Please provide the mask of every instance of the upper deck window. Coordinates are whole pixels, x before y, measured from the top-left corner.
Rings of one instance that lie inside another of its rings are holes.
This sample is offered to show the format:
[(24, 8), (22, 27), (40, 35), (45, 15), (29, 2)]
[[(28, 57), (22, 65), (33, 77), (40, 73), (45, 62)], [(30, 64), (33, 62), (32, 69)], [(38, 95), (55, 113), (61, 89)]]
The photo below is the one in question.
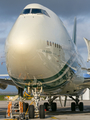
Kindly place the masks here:
[(24, 9), (21, 14), (26, 14), (30, 13), (30, 10), (32, 9)]

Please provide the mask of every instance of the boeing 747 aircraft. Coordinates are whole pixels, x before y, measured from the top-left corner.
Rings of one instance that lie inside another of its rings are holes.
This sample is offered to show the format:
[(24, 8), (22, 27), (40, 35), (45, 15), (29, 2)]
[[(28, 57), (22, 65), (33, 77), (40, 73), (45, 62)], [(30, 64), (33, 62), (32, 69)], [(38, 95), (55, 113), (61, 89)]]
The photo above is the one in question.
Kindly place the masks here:
[[(17, 87), (18, 89), (18, 93), (21, 97), (20, 96), (20, 101), (23, 94), (23, 89), (27, 89), (28, 93), (34, 96), (33, 99), (35, 103), (35, 107), (34, 105), (29, 105), (29, 118), (34, 118), (35, 112), (39, 112), (39, 117), (41, 118), (45, 118), (45, 109), (48, 111), (50, 108), (53, 112), (57, 110), (57, 106), (55, 102), (53, 102), (56, 98), (62, 96), (62, 95), (67, 97), (68, 96), (74, 100), (75, 101), (71, 103), (71, 111), (75, 111), (76, 107), (78, 107), (80, 111), (83, 111), (83, 103), (79, 101), (79, 96), (83, 94), (87, 90), (85, 89), (90, 87), (90, 75), (86, 73), (90, 70), (85, 67), (85, 63), (80, 55), (77, 50), (76, 43), (76, 18), (74, 24), (73, 38), (71, 39), (63, 23), (57, 15), (49, 9), (39, 4), (28, 4), (23, 10), (16, 21), (9, 34), (6, 40), (5, 49), (6, 65), (8, 73), (8, 75), (0, 74), (0, 87), (1, 89), (5, 89), (8, 85), (13, 85)], [(42, 105), (39, 106), (39, 100), (42, 95), (47, 96), (48, 96), (49, 100)], [(89, 43), (90, 43), (86, 38), (84, 38), (86, 42), (88, 47), (88, 52), (90, 47)], [(25, 103), (23, 109), (27, 106), (27, 103)], [(90, 55), (90, 54), (89, 54), (88, 59), (89, 61)], [(65, 98), (65, 102), (66, 104), (66, 100)]]

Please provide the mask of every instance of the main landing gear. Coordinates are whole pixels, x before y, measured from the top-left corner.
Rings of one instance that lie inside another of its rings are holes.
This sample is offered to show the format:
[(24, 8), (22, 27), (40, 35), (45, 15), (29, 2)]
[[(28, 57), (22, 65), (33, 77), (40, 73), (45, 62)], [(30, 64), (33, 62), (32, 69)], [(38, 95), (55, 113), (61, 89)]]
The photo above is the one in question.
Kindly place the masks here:
[(58, 97), (53, 97), (52, 100), (50, 95), (48, 102), (46, 102), (44, 103), (45, 109), (45, 111), (52, 110), (52, 111), (56, 111), (57, 109), (57, 104), (54, 102), (53, 101)]
[(50, 108), (52, 111), (56, 111), (57, 109), (57, 104), (54, 102), (50, 104), (47, 102), (44, 103), (45, 109), (45, 111), (49, 111)]
[(75, 111), (77, 107), (78, 108), (79, 108), (80, 111), (84, 111), (82, 110), (84, 109), (83, 102), (79, 102), (79, 96), (76, 96), (76, 99), (75, 99), (71, 96), (68, 97), (73, 98), (71, 99), (75, 101), (76, 102), (72, 102), (71, 105), (71, 111)]

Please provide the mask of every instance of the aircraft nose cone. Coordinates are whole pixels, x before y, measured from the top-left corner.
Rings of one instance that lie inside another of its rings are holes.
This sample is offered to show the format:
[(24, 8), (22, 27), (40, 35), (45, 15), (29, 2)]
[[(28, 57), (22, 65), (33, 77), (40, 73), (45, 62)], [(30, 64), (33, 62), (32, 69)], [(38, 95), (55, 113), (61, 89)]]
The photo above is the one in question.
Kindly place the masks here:
[(19, 39), (19, 40), (14, 41), (16, 40), (14, 40), (10, 42), (10, 47), (13, 49), (11, 49), (14, 53), (21, 54), (25, 54), (32, 50), (33, 44), (33, 43), (28, 40), (23, 39)]
[(29, 41), (22, 40), (18, 40), (20, 41), (15, 42), (13, 46), (14, 52), (16, 52), (20, 54), (24, 54), (28, 52), (29, 52), (29, 51), (31, 47), (28, 42)]

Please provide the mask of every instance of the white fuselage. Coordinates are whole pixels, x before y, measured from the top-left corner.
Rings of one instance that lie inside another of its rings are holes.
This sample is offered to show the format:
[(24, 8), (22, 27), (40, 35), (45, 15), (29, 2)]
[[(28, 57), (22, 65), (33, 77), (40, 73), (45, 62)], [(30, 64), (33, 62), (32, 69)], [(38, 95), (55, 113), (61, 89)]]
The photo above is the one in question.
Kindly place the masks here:
[[(55, 13), (45, 7), (42, 6), (37, 4), (31, 4), (27, 6), (26, 5), (25, 9), (29, 8), (33, 9), (34, 8), (42, 9), (46, 10), (49, 16), (47, 16), (43, 14), (21, 14), (18, 18), (13, 27), (6, 41), (6, 59), (7, 69), (10, 76), (17, 85), (28, 85), (29, 82), (33, 82), (35, 80), (41, 80), (47, 84), (57, 81), (57, 79), (61, 79), (69, 70), (69, 68), (73, 69), (77, 71), (78, 70), (73, 63), (78, 59), (78, 55), (73, 42), (72, 41), (65, 28), (61, 20), (57, 17)], [(63, 69), (65, 65), (68, 65), (67, 69), (65, 68), (63, 72), (58, 75), (57, 74)], [(74, 78), (77, 82), (77, 79), (75, 75), (74, 74)], [(52, 78), (50, 82), (49, 82), (48, 78)], [(67, 80), (72, 82), (72, 79)], [(80, 79), (82, 84), (83, 80)], [(62, 82), (59, 84), (63, 83), (63, 81), (59, 81)], [(53, 77), (54, 75), (55, 79), (51, 77)], [(59, 89), (61, 88), (57, 88), (55, 90)], [(72, 89), (76, 89), (76, 87)], [(79, 71), (80, 73), (80, 68)], [(54, 84), (50, 85), (51, 86)]]

